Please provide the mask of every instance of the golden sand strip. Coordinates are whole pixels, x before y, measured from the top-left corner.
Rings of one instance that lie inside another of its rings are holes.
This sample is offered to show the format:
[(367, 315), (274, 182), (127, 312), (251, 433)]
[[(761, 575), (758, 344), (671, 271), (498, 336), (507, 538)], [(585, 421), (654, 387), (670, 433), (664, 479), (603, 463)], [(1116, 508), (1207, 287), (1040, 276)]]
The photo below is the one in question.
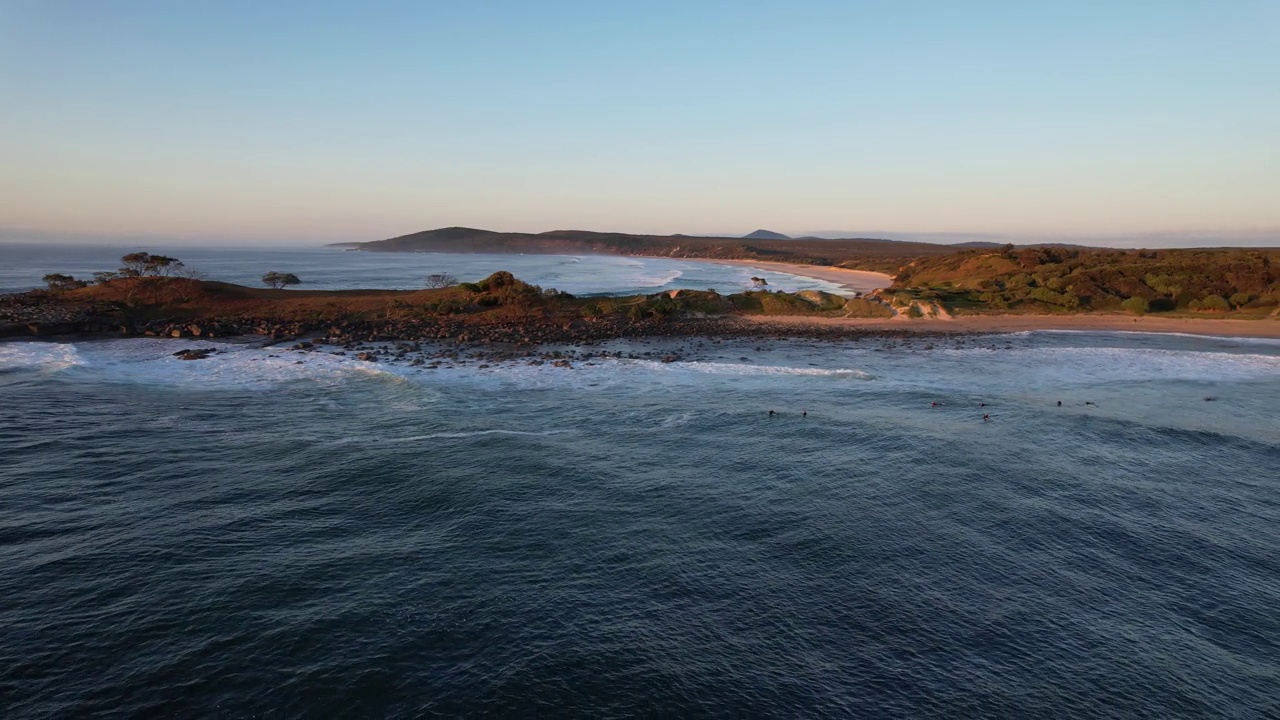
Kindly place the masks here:
[(852, 292), (868, 293), (877, 289), (886, 288), (892, 284), (892, 276), (882, 273), (846, 269), (837, 267), (748, 260), (729, 260), (702, 258), (677, 258), (682, 261), (704, 262), (753, 268), (811, 278), (834, 283)]
[(909, 319), (904, 316), (892, 319), (875, 319), (793, 316), (744, 316), (748, 321), (789, 325), (818, 325), (847, 327), (851, 329), (879, 329), (916, 330), (922, 332), (970, 332), (1001, 333), (1040, 330), (1106, 331), (1178, 333), (1212, 336), (1266, 338), (1280, 339), (1280, 321), (1274, 318), (1250, 320), (1119, 315), (1115, 314), (1077, 314), (1073, 315), (1001, 315), (961, 316), (946, 320), (927, 318)]

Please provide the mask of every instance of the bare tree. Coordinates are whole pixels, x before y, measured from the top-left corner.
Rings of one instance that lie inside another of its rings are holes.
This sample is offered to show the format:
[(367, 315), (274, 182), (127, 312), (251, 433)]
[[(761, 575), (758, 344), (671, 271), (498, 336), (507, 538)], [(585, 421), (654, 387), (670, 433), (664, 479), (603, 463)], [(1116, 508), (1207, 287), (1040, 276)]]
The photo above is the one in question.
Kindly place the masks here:
[(437, 289), (451, 287), (458, 284), (457, 278), (449, 273), (437, 273), (426, 276), (426, 288)]

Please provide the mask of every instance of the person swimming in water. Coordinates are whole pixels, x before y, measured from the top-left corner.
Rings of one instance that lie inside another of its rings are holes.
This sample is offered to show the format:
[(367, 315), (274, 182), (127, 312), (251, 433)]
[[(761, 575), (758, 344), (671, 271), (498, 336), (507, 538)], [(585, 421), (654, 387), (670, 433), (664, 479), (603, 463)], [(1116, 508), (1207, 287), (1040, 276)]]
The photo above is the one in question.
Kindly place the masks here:
[(990, 419), (990, 415), (988, 414), (984, 414), (982, 419), (984, 420), (982, 421), (989, 421)]
[(776, 414), (774, 410), (770, 409), (767, 414), (771, 417), (772, 417)]

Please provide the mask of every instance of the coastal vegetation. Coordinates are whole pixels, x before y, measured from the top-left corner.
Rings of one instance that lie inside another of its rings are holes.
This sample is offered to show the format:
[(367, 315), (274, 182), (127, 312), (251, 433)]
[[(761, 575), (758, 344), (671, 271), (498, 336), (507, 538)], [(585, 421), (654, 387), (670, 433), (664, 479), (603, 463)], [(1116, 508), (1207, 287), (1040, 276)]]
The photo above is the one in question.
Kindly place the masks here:
[(301, 281), (296, 274), (288, 273), (282, 273), (274, 271), (270, 271), (262, 276), (262, 280), (263, 284), (276, 289), (281, 289), (290, 286), (301, 284)]
[(1063, 313), (1096, 312), (1227, 314), (1245, 316), (1270, 314), (1280, 302), (1280, 249), (1120, 250), (1049, 247), (1025, 248), (1005, 247), (998, 249), (978, 249), (913, 260), (898, 272), (889, 293), (903, 301), (918, 300), (936, 303), (953, 313)]
[(458, 279), (450, 273), (435, 273), (428, 275), (425, 279), (425, 286), (430, 289), (436, 289), (450, 287), (458, 284)]

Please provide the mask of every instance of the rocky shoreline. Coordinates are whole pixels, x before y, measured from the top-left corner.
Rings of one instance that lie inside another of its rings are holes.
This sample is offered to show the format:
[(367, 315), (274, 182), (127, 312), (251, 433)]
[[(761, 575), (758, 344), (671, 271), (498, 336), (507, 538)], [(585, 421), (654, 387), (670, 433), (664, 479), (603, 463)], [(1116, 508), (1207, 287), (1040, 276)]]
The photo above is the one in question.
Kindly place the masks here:
[[(151, 337), (203, 339), (257, 338), (270, 344), (305, 339), (343, 346), (375, 342), (416, 342), (449, 340), (460, 343), (508, 345), (522, 349), (544, 345), (595, 343), (619, 339), (708, 337), (725, 338), (769, 338), (785, 336), (819, 339), (847, 339), (861, 337), (893, 338), (920, 335), (917, 329), (855, 328), (804, 323), (763, 325), (731, 315), (702, 316), (675, 314), (660, 317), (632, 318), (621, 315), (597, 317), (539, 317), (526, 320), (494, 320), (463, 315), (386, 319), (332, 319), (298, 320), (256, 315), (209, 318), (172, 318), (128, 319), (109, 306), (62, 302), (52, 293), (35, 292), (0, 297), (0, 338), (77, 336), (90, 338)], [(966, 334), (940, 327), (934, 332), (945, 335)]]

